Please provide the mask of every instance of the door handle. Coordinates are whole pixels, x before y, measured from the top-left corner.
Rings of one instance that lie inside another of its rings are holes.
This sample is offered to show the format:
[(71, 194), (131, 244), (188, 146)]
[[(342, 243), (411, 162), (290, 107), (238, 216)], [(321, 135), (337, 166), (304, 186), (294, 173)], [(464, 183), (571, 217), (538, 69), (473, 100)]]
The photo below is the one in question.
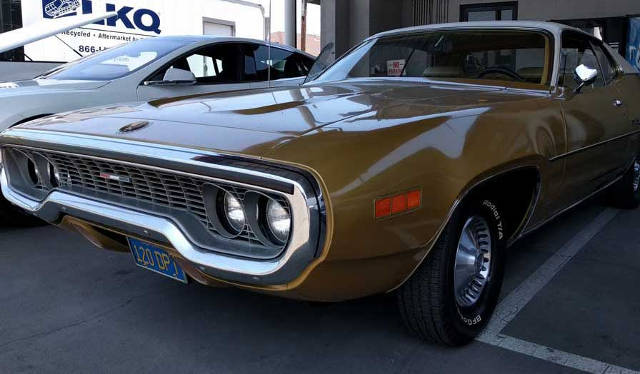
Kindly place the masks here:
[(623, 101), (619, 99), (615, 99), (613, 103), (615, 107), (621, 107), (623, 105)]
[(636, 119), (638, 118), (632, 120), (632, 125), (639, 126), (640, 126), (640, 119)]

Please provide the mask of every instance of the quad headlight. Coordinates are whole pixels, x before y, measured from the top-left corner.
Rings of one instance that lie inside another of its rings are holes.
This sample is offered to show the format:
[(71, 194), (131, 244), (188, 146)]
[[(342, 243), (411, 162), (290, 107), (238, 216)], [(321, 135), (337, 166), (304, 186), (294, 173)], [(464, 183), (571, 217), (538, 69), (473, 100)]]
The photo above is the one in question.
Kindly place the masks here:
[(291, 227), (291, 217), (289, 212), (277, 201), (273, 199), (269, 199), (267, 204), (266, 213), (266, 220), (270, 231), (274, 238), (283, 244), (288, 239)]
[(289, 239), (292, 226), (292, 218), (287, 200), (280, 196), (248, 189), (210, 184), (204, 184), (202, 190), (209, 222), (219, 234), (228, 239), (240, 239), (258, 242), (267, 248), (273, 250), (284, 248)]
[(224, 200), (224, 217), (225, 221), (229, 223), (230, 228), (236, 233), (240, 233), (243, 229), (245, 225), (245, 214), (244, 209), (241, 203), (232, 193), (228, 192), (224, 192), (223, 198)]

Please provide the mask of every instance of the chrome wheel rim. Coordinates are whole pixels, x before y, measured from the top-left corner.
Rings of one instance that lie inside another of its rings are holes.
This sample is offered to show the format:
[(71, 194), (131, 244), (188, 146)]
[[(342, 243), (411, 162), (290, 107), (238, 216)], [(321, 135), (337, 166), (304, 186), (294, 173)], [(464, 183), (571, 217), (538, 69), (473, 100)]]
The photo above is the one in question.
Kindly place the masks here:
[(633, 192), (637, 192), (640, 186), (640, 163), (637, 159), (634, 163), (633, 168)]
[(454, 273), (454, 286), (456, 301), (459, 306), (464, 307), (470, 307), (476, 304), (480, 298), (489, 278), (491, 269), (491, 234), (488, 223), (482, 216), (472, 216), (465, 222), (460, 235), (457, 246)]

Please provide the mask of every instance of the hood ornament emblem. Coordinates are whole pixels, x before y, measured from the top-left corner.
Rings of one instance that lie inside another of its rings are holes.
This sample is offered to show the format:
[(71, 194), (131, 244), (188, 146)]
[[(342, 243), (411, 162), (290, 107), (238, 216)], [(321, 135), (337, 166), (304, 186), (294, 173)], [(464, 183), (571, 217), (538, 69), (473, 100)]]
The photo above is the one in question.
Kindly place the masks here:
[(125, 133), (131, 132), (145, 127), (150, 124), (149, 123), (148, 121), (138, 121), (140, 122), (135, 122), (122, 127), (119, 130), (120, 132)]

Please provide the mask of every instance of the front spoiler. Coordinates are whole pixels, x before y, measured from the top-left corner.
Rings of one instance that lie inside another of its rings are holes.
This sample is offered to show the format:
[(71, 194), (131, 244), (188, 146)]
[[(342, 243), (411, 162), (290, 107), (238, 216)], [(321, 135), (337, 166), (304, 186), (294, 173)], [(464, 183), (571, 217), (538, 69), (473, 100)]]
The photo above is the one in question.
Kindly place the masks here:
[(3, 167), (0, 176), (0, 183), (3, 194), (8, 201), (50, 223), (58, 222), (67, 215), (134, 236), (168, 244), (178, 252), (185, 260), (204, 273), (221, 280), (256, 286), (268, 286), (285, 285), (300, 276), (313, 259), (306, 256), (298, 251), (284, 255), (272, 260), (255, 260), (225, 255), (202, 249), (192, 244), (178, 226), (171, 219), (132, 209), (76, 195), (71, 193), (54, 190), (42, 201), (33, 200), (14, 190), (9, 184)]

